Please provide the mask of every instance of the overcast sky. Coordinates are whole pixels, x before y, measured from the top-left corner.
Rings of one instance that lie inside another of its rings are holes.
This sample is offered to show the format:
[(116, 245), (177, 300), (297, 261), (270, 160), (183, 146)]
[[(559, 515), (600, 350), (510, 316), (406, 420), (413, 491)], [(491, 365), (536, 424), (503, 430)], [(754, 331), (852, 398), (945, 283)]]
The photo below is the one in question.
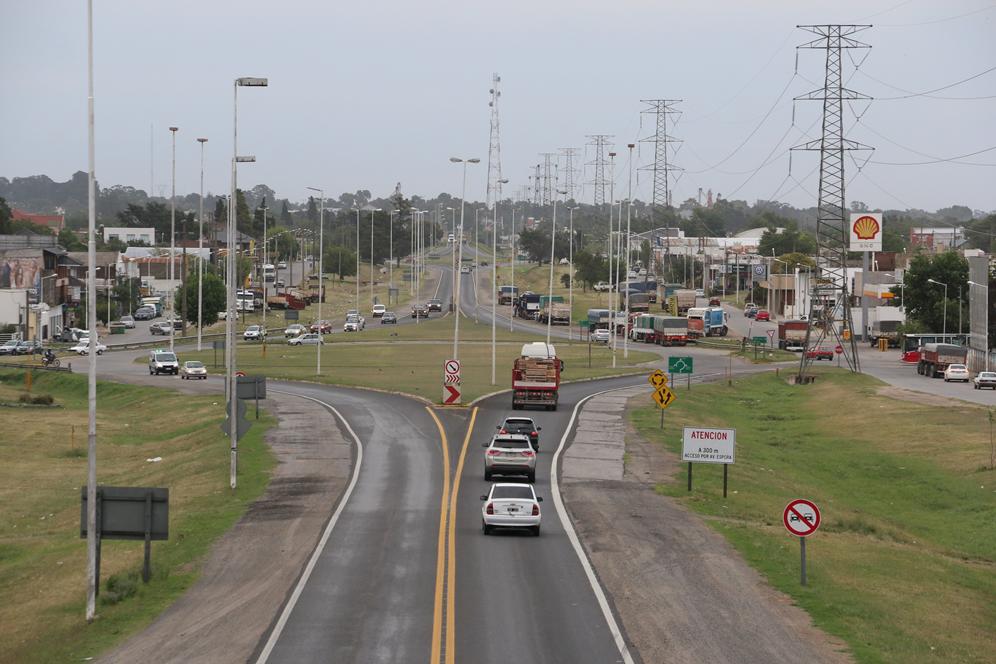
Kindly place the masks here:
[[(816, 203), (818, 153), (794, 152), (790, 174), (787, 148), (819, 135), (820, 102), (795, 102), (794, 125), (792, 98), (823, 85), (824, 51), (795, 49), (812, 36), (794, 26), (809, 23), (872, 23), (859, 37), (874, 48), (845, 55), (847, 86), (877, 99), (847, 112), (848, 137), (877, 148), (861, 174), (849, 160), (847, 199), (884, 207), (932, 209), (958, 203), (984, 210), (996, 210), (996, 149), (961, 160), (972, 164), (887, 165), (961, 156), (996, 146), (996, 70), (924, 98), (886, 99), (938, 89), (996, 67), (996, 4), (991, 0), (510, 0), (494, 4), (467, 0), (318, 1), (94, 0), (97, 175), (102, 185), (125, 184), (148, 190), (154, 164), (154, 193), (169, 193), (170, 125), (177, 125), (177, 192), (198, 190), (199, 137), (207, 137), (206, 190), (226, 191), (232, 146), (232, 80), (239, 76), (268, 76), (268, 89), (243, 89), (239, 97), (239, 150), (259, 160), (240, 169), (240, 185), (265, 183), (292, 200), (305, 199), (308, 186), (323, 187), (332, 195), (364, 188), (386, 196), (400, 180), (405, 194), (459, 193), (459, 168), (447, 161), (453, 155), (482, 158), (468, 173), (468, 198), (484, 199), (489, 130), (488, 92), (492, 71), (501, 74), (502, 168), (508, 196), (526, 184), (540, 153), (574, 146), (585, 156), (586, 135), (602, 133), (615, 136), (617, 195), (625, 189), (629, 167), (625, 144), (651, 134), (653, 123), (640, 116), (642, 98), (676, 98), (683, 114), (671, 133), (684, 141), (673, 160), (687, 170), (674, 185), (674, 202), (696, 195), (698, 188), (748, 200), (775, 198), (800, 206)], [(9, 178), (44, 173), (60, 181), (87, 167), (86, 108), (86, 2), (82, 0), (5, 0), (0, 11), (0, 174)], [(633, 196), (648, 200), (650, 178), (641, 172)], [(633, 161), (645, 165), (652, 155), (645, 144)], [(581, 198), (591, 203), (590, 185)]]

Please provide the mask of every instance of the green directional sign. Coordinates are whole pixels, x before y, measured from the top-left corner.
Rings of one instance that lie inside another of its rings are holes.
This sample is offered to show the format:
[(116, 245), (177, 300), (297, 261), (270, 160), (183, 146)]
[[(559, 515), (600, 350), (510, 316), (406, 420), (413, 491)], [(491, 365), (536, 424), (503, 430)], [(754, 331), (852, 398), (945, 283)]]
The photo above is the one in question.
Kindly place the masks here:
[(668, 357), (668, 372), (672, 374), (689, 374), (693, 373), (693, 357)]
[(577, 324), (581, 327), (588, 327), (590, 323), (588, 319), (586, 317), (585, 319), (581, 319), (577, 321)]
[(756, 346), (766, 346), (768, 341), (766, 336), (756, 336), (752, 338), (752, 344)]

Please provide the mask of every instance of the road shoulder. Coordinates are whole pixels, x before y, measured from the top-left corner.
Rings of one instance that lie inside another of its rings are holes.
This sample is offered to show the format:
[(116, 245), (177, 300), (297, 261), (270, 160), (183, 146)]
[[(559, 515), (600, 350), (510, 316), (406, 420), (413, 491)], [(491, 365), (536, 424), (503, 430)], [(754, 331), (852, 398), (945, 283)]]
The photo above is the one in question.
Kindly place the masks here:
[(266, 402), (280, 423), (266, 437), (278, 463), (265, 494), (250, 506), (243, 518), (214, 545), (195, 585), (142, 632), (100, 659), (106, 662), (244, 662), (250, 660), (281, 609), (349, 479), (353, 452), (351, 444), (342, 435), (335, 417), (318, 404), (299, 397), (271, 392)]
[(633, 389), (593, 398), (583, 407), (572, 445), (565, 455), (562, 470), (562, 494), (575, 528), (625, 630), (629, 644), (644, 662), (782, 663), (811, 662), (851, 662), (845, 646), (812, 626), (809, 616), (788, 597), (772, 589), (719, 534), (710, 529), (701, 518), (653, 489), (657, 483), (672, 481), (679, 460), (661, 446), (639, 437), (625, 419), (625, 398), (646, 393), (646, 389)]

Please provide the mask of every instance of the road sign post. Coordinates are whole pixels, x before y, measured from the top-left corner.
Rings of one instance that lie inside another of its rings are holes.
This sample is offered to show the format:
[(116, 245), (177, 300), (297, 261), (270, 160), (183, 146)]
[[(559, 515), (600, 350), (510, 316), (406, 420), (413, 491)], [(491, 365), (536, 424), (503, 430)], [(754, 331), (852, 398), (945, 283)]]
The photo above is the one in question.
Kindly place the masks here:
[(811, 501), (804, 499), (795, 499), (788, 504), (783, 511), (783, 524), (790, 533), (799, 537), (800, 541), (801, 573), (801, 585), (807, 585), (806, 549), (806, 538), (811, 535), (819, 528), (821, 521), (821, 513), (817, 506)]
[(690, 392), (690, 378), (693, 371), (693, 359), (690, 355), (683, 357), (668, 357), (668, 372), (671, 374), (686, 374), (687, 378), (687, 388)]
[(654, 387), (653, 398), (661, 410), (661, 422), (660, 426), (663, 430), (664, 413), (664, 409), (670, 406), (676, 398), (674, 392), (667, 387), (668, 377), (662, 371), (658, 369), (648, 376), (648, 382)]
[(768, 338), (769, 346), (774, 349), (774, 336), (776, 331), (774, 330), (767, 330), (766, 333)]
[(451, 405), (460, 403), (461, 397), (461, 365), (458, 359), (449, 359), (444, 362), (443, 391), (443, 396), (442, 401), (444, 405)]
[(688, 462), (688, 492), (692, 489), (692, 463), (711, 463), (723, 465), (723, 497), (727, 498), (728, 482), (728, 465), (735, 463), (735, 451), (736, 429), (716, 429), (697, 427), (684, 427), (683, 432), (682, 460)]

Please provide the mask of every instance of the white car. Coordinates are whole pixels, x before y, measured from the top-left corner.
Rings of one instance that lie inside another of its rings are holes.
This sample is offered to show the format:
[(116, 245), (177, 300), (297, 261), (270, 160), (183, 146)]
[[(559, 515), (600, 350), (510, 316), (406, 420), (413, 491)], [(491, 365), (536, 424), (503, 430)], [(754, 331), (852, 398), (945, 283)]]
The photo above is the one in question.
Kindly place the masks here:
[(970, 382), (971, 377), (966, 365), (962, 364), (951, 364), (944, 370), (943, 377), (945, 382), (956, 381)]
[(207, 370), (204, 364), (199, 361), (185, 361), (180, 370), (180, 379), (207, 379)]
[(299, 336), (307, 332), (307, 330), (304, 325), (295, 323), (287, 327), (284, 331), (285, 338), (291, 339)]
[(136, 326), (136, 321), (132, 316), (128, 315), (123, 315), (125, 316), (121, 316), (120, 321), (125, 327), (127, 329), (134, 329)]
[(265, 339), (266, 334), (265, 329), (259, 325), (250, 325), (245, 329), (243, 336), (245, 340), (249, 341), (254, 340), (256, 341)]
[(603, 343), (608, 344), (611, 338), (610, 330), (606, 329), (597, 329), (592, 331), (590, 335), (592, 342), (597, 343)]
[(482, 532), (488, 536), (495, 528), (528, 528), (535, 537), (540, 535), (541, 513), (539, 503), (542, 502), (542, 497), (537, 496), (532, 484), (496, 483), (491, 486), (489, 494), (481, 496), (481, 500), (486, 502), (482, 508)]
[(996, 391), (996, 372), (990, 371), (980, 371), (974, 380), (974, 388), (977, 389), (990, 388)]
[(180, 369), (178, 359), (174, 352), (160, 349), (150, 351), (148, 365), (150, 375), (158, 375), (162, 373), (177, 375)]
[(318, 345), (324, 343), (319, 334), (317, 333), (306, 333), (290, 339), (286, 342), (290, 345)]
[(375, 304), (372, 308), (372, 317), (379, 317), (383, 316), (386, 311), (386, 306), (382, 304)]
[(362, 316), (354, 315), (349, 315), (346, 320), (343, 327), (343, 332), (357, 332), (365, 328), (365, 321)]
[(461, 274), (470, 274), (471, 270), (470, 266), (462, 266), (460, 269)]
[(281, 269), (282, 270), (287, 269), (287, 263), (284, 261), (279, 261), (277, 265), (277, 269)]
[[(70, 348), (70, 351), (77, 353), (82, 356), (89, 355), (89, 337), (85, 337), (74, 346)], [(95, 351), (97, 355), (100, 355), (107, 350), (107, 346), (98, 341), (96, 345)]]

